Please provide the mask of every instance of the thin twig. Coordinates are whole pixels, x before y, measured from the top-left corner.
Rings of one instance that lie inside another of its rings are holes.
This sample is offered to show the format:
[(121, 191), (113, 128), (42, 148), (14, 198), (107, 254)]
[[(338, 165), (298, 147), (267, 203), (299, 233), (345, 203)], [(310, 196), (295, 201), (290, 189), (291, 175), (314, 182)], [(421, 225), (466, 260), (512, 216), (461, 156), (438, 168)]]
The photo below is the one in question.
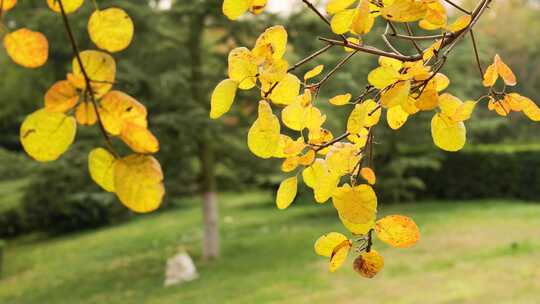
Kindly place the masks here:
[(479, 56), (478, 49), (474, 33), (472, 29), (471, 29), (470, 33), (471, 39), (473, 46), (474, 51), (477, 65), (478, 69), (479, 70), (481, 79), (485, 78), (484, 77), (484, 73), (481, 62)]
[(452, 1), (450, 0), (445, 0), (445, 2), (446, 2), (452, 6), (465, 13), (469, 15), (471, 15), (471, 12), (463, 8)]
[[(412, 44), (419, 54), (422, 54), (423, 52), (420, 48), (416, 41), (414, 40), (410, 40)], [(413, 36), (414, 36), (413, 32), (409, 24), (410, 23), (405, 23), (405, 25), (408, 35)]]
[(421, 59), (422, 57), (421, 55), (409, 56), (396, 54), (391, 52), (384, 51), (372, 46), (366, 45), (364, 46), (356, 44), (357, 43), (348, 42), (347, 45), (342, 41), (327, 38), (323, 37), (319, 37), (318, 39), (335, 45), (343, 46), (366, 53), (393, 58), (403, 61), (416, 61)]
[(315, 52), (297, 63), (288, 69), (288, 72), (292, 72), (293, 71), (299, 67), (314, 59), (327, 51), (335, 45), (329, 44), (323, 48)]

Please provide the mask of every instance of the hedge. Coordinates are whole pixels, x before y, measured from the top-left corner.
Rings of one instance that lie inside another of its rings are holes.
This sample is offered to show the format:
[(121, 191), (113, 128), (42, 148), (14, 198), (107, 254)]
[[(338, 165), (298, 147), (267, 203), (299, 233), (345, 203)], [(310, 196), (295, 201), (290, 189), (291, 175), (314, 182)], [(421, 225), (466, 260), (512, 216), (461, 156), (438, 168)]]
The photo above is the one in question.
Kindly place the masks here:
[(422, 179), (426, 185), (426, 189), (416, 194), (418, 198), (441, 199), (456, 199), (509, 198), (527, 200), (540, 200), (540, 150), (531, 150), (527, 151), (508, 149), (497, 151), (486, 149), (478, 149), (454, 153), (446, 153), (441, 162), (441, 166), (439, 170), (426, 169), (418, 170), (412, 173)]

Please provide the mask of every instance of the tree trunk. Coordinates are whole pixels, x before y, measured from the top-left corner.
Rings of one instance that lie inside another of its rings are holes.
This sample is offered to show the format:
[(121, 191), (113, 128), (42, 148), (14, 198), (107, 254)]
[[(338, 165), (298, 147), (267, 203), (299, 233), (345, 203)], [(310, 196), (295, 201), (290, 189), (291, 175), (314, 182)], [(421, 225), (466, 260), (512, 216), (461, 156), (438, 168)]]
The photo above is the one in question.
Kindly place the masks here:
[[(206, 260), (214, 259), (219, 257), (219, 231), (218, 222), (219, 220), (214, 161), (215, 162), (214, 150), (211, 143), (212, 139), (211, 135), (207, 132), (203, 132), (198, 139), (198, 150), (201, 166), (201, 178), (202, 176), (201, 188), (203, 203), (202, 209), (203, 213), (204, 236), (203, 245), (203, 258)], [(204, 31), (204, 27), (206, 16), (206, 11), (198, 14), (194, 13), (190, 19), (190, 31), (188, 47), (189, 47), (191, 60), (191, 76), (190, 83), (191, 95), (194, 101), (200, 103), (202, 107), (206, 108), (209, 103), (208, 99), (201, 86), (204, 80), (202, 73), (202, 42)]]
[(206, 260), (215, 259), (219, 257), (220, 250), (219, 229), (218, 206), (214, 165), (214, 154), (213, 147), (209, 144), (202, 143), (200, 148), (202, 176), (203, 178), (202, 184), (203, 198), (203, 215), (204, 229), (203, 252), (203, 258)]

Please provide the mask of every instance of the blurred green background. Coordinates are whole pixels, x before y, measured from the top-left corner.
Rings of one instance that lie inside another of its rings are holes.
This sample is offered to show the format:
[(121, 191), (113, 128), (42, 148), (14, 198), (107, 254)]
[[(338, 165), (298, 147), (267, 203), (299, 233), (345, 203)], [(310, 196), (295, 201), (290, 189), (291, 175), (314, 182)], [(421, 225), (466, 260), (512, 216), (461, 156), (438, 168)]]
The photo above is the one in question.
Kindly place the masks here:
[[(5, 16), (4, 22), (11, 30), (23, 26), (46, 33), (50, 44), (50, 61), (40, 70), (27, 70), (13, 64), (2, 49), (0, 53), (0, 209), (0, 269), (0, 303), (328, 303), (540, 303), (540, 140), (539, 127), (520, 114), (502, 118), (480, 105), (468, 123), (468, 147), (459, 153), (443, 153), (432, 144), (429, 128), (430, 114), (414, 116), (400, 131), (390, 131), (383, 120), (378, 128), (375, 164), (378, 175), (377, 189), (381, 214), (399, 213), (414, 217), (422, 231), (422, 241), (410, 250), (393, 250), (376, 242), (386, 259), (385, 269), (373, 280), (362, 279), (346, 266), (336, 274), (327, 273), (325, 260), (316, 256), (311, 247), (318, 236), (329, 231), (345, 232), (329, 203), (320, 207), (312, 202), (310, 190), (302, 188), (293, 207), (282, 213), (272, 205), (276, 186), (284, 176), (279, 170), (279, 162), (259, 160), (248, 151), (245, 138), (256, 112), (257, 92), (240, 92), (232, 111), (218, 122), (208, 120), (209, 97), (214, 86), (226, 76), (227, 53), (236, 46), (251, 46), (259, 33), (272, 24), (284, 24), (289, 32), (288, 62), (295, 62), (323, 46), (315, 37), (332, 35), (316, 16), (296, 5), (301, 1), (269, 1), (276, 11), (230, 23), (221, 13), (221, 0), (177, 0), (97, 1), (102, 8), (118, 5), (126, 10), (134, 20), (136, 32), (132, 45), (117, 55), (117, 88), (133, 96), (149, 108), (150, 126), (162, 143), (158, 157), (166, 175), (167, 196), (158, 213), (136, 216), (123, 207), (112, 194), (103, 193), (90, 179), (87, 168), (87, 153), (93, 147), (104, 144), (97, 128), (79, 128), (76, 142), (59, 161), (41, 165), (29, 159), (19, 145), (18, 129), (25, 116), (42, 106), (45, 90), (70, 71), (71, 51), (60, 17), (49, 10), (43, 0), (25, 0)], [(519, 76), (516, 91), (540, 102), (540, 1), (510, 0), (495, 2), (476, 30), (482, 62), (487, 65), (498, 52)], [(348, 111), (327, 106), (326, 99), (341, 93), (361, 91), (376, 60), (368, 55), (358, 55), (326, 85), (317, 103), (329, 113), (328, 127), (338, 134)], [(464, 99), (475, 99), (484, 94), (469, 40), (462, 41), (443, 71), (452, 81), (448, 91)], [(201, 245), (204, 234), (200, 194), (215, 186), (218, 191), (221, 257), (211, 261), (204, 260)], [(166, 260), (181, 248), (193, 256), (201, 278), (181, 286), (163, 287)], [(88, 0), (80, 11), (69, 16), (81, 49), (93, 49), (85, 27), (93, 7)], [(331, 68), (344, 52), (338, 47), (322, 56), (318, 62)], [(384, 26), (379, 23), (366, 40), (377, 45)], [(462, 1), (465, 7), (472, 7), (475, 1)], [(302, 68), (299, 74), (312, 68), (315, 64)]]

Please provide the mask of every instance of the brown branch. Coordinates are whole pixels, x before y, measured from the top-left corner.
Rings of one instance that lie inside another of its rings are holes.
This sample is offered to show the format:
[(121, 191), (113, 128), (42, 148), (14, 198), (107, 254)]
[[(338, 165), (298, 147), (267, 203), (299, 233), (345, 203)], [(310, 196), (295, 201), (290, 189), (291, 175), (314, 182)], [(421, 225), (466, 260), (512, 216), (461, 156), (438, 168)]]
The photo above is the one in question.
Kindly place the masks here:
[(98, 110), (98, 105), (96, 100), (95, 95), (91, 86), (91, 81), (83, 64), (77, 44), (75, 39), (66, 13), (64, 7), (62, 0), (57, 0), (60, 8), (61, 13), (65, 28), (69, 38), (74, 55), (79, 65), (85, 81), (86, 89), (90, 96), (95, 112), (101, 132), (105, 139), (108, 148), (113, 155), (118, 158), (119, 157), (114, 148), (112, 144), (112, 141), (103, 124), (100, 114)]
[(318, 148), (314, 149), (315, 152), (318, 152), (344, 139), (348, 137), (350, 134), (348, 131), (340, 136), (334, 139), (327, 143), (320, 145), (315, 146)]
[[(316, 14), (317, 14), (319, 18), (325, 22), (330, 28), (331, 26), (331, 22), (314, 6), (310, 1), (306, 0), (302, 0), (302, 2), (306, 4), (306, 6)], [(346, 37), (342, 34), (340, 35), (339, 36), (344, 40), (342, 41), (347, 41)]]
[(327, 51), (335, 45), (329, 44), (323, 48), (315, 52), (297, 63), (288, 69), (288, 72), (292, 72), (293, 71), (299, 67), (314, 59)]
[[(410, 40), (412, 44), (419, 54), (422, 54), (423, 52), (420, 48), (416, 41), (414, 40)], [(413, 36), (415, 36), (414, 35), (410, 26), (409, 23), (405, 23), (405, 25), (408, 35)]]
[(481, 79), (485, 78), (484, 77), (484, 73), (480, 59), (477, 45), (474, 33), (472, 29), (471, 29), (470, 33), (471, 39), (473, 46), (475, 57), (478, 69), (479, 70)]
[(323, 84), (325, 84), (330, 78), (333, 75), (341, 68), (344, 66), (347, 61), (355, 55), (356, 55), (358, 51), (357, 50), (353, 52), (344, 57), (336, 66), (317, 83), (311, 86), (312, 87), (316, 87), (317, 91), (319, 91)]
[(375, 55), (383, 56), (392, 58), (397, 59), (403, 61), (416, 61), (422, 59), (422, 55), (409, 56), (396, 54), (391, 52), (384, 51), (372, 46), (362, 46), (351, 42), (345, 43), (342, 41), (321, 37), (318, 38), (318, 39), (329, 43), (335, 45), (347, 47), (358, 51)]
[(469, 15), (471, 15), (471, 12), (463, 8), (452, 1), (450, 0), (445, 0), (445, 2), (446, 2), (452, 6), (465, 13)]

